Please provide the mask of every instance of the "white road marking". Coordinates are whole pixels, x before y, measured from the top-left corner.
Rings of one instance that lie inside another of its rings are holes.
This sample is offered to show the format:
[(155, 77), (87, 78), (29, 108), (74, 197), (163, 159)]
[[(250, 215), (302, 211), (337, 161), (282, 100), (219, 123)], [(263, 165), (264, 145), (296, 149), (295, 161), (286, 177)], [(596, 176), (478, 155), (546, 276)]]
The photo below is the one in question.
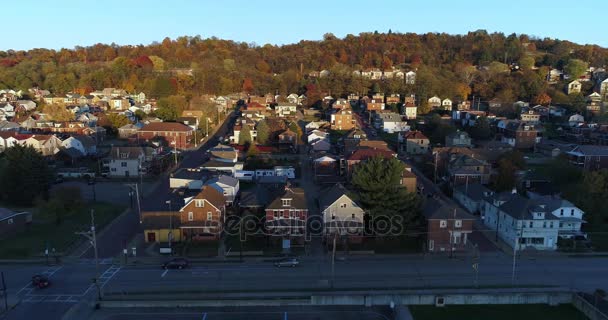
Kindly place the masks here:
[(287, 312), (284, 312), (284, 320), (287, 320), (289, 318), (287, 316)]
[(166, 277), (164, 276), (168, 273), (169, 269), (165, 269), (165, 271), (161, 274), (161, 278)]
[(207, 317), (207, 313), (203, 313), (202, 320), (206, 320)]

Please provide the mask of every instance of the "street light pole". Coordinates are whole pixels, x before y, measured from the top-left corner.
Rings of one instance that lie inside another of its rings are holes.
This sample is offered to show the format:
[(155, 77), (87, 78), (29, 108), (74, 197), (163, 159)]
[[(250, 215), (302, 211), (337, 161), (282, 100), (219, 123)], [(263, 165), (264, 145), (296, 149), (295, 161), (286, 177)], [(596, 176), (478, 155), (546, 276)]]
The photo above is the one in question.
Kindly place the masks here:
[(82, 232), (76, 232), (76, 234), (82, 235), (86, 237), (90, 242), (94, 250), (95, 266), (95, 277), (93, 280), (97, 288), (98, 292), (98, 300), (103, 300), (103, 293), (102, 288), (99, 284), (99, 277), (100, 277), (99, 273), (98, 252), (96, 236), (96, 231), (94, 221), (94, 209), (91, 209), (91, 224), (90, 231)]

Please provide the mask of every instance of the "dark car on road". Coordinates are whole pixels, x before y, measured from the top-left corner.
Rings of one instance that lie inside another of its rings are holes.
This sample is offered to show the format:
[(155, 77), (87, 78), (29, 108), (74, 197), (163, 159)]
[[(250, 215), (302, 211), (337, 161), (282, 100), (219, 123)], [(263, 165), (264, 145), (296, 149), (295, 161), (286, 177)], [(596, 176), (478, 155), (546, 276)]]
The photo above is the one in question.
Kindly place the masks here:
[(40, 275), (34, 275), (32, 278), (32, 286), (40, 288), (45, 288), (49, 286), (50, 284), (50, 282), (46, 276)]
[(278, 267), (294, 267), (298, 265), (299, 265), (299, 260), (296, 258), (285, 258), (275, 262), (275, 266)]
[(162, 268), (165, 269), (184, 269), (189, 267), (189, 262), (187, 259), (183, 258), (175, 258), (163, 263)]

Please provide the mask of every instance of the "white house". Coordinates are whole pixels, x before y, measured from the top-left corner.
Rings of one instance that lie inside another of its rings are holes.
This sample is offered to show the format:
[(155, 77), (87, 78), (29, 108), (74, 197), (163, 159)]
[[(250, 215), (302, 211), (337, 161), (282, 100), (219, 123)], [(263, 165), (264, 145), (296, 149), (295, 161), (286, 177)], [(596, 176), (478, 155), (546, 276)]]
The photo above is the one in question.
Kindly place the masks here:
[(84, 155), (95, 155), (97, 150), (96, 151), (96, 146), (95, 142), (91, 137), (87, 136), (72, 136), (60, 142), (62, 146), (66, 149), (73, 148), (79, 151)]
[(570, 116), (568, 122), (570, 127), (571, 126), (575, 126), (579, 124), (580, 123), (584, 123), (585, 121), (583, 116), (579, 114), (572, 114), (574, 115)]
[(331, 142), (327, 139), (319, 139), (314, 141), (313, 141), (310, 143), (310, 147), (312, 151), (316, 152), (323, 151), (329, 151), (331, 148)]
[(405, 80), (406, 84), (410, 85), (414, 85), (416, 80), (416, 72), (412, 71), (410, 71), (405, 74)]
[(221, 175), (218, 177), (210, 180), (206, 183), (223, 194), (226, 200), (226, 205), (232, 205), (235, 201), (238, 195), (239, 191), (240, 184), (238, 179), (230, 176), (225, 175)]
[(428, 99), (428, 105), (433, 108), (437, 108), (441, 106), (442, 102), (442, 101), (439, 97), (435, 96), (434, 96)]
[(357, 236), (362, 234), (363, 230), (364, 217), (365, 213), (361, 207), (346, 194), (346, 189), (339, 183), (324, 192), (323, 192), (319, 201), (324, 224), (324, 235), (329, 236), (336, 234), (342, 235)]
[(109, 175), (116, 177), (134, 177), (140, 175), (140, 170), (145, 158), (144, 150), (140, 147), (112, 147), (109, 156), (109, 160), (107, 164), (109, 168)]
[(416, 106), (412, 104), (407, 104), (404, 106), (404, 110), (407, 121), (408, 120), (416, 119), (417, 113), (417, 106)]
[(306, 124), (305, 129), (308, 132), (312, 130), (320, 129), (320, 128), (324, 127), (329, 126), (329, 123), (326, 121), (313, 121)]
[(608, 100), (608, 78), (604, 80), (603, 80), (600, 85), (600, 95), (604, 98), (602, 99)]
[(284, 117), (295, 116), (297, 109), (297, 103), (279, 103), (275, 108), (275, 112), (278, 117)]
[(451, 111), (452, 109), (452, 101), (450, 99), (446, 98), (447, 99), (442, 100), (441, 105), (443, 110)]
[(577, 236), (581, 236), (586, 237), (586, 234), (581, 231), (582, 224), (586, 222), (583, 218), (584, 212), (569, 201), (557, 196), (539, 196), (537, 197), (532, 194), (529, 196), (543, 206), (554, 216), (559, 219), (559, 226), (558, 235), (559, 237), (568, 239)]
[(298, 104), (299, 102), (298, 95), (294, 93), (292, 93), (286, 97), (287, 101), (290, 103)]
[(498, 236), (507, 244), (516, 250), (523, 250), (527, 248), (533, 248), (537, 250), (557, 250), (557, 241), (560, 228), (560, 219), (554, 215), (548, 206), (541, 201), (537, 201), (523, 197), (514, 190), (511, 193), (507, 192), (498, 193), (484, 199), (481, 208), (484, 225), (490, 229), (498, 231)]
[(387, 113), (381, 113), (377, 114), (375, 121), (375, 125), (378, 129), (382, 128), (383, 131), (389, 133), (401, 132), (405, 131), (409, 131), (410, 127), (407, 122), (403, 120), (399, 114), (391, 112)]
[(309, 144), (317, 140), (329, 139), (329, 133), (328, 133), (324, 131), (316, 130), (314, 130), (308, 135), (307, 140), (307, 141)]
[(570, 94), (580, 93), (581, 91), (581, 84), (578, 80), (574, 80), (568, 84), (567, 91), (567, 92), (570, 96)]

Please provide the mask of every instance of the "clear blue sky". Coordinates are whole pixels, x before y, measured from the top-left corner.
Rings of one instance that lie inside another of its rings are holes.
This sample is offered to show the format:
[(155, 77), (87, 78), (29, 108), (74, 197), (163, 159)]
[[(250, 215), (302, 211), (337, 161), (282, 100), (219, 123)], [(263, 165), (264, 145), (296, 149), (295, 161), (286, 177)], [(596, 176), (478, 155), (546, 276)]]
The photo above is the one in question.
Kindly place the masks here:
[(280, 44), (293, 43), (302, 40), (320, 40), (324, 33), (330, 32), (341, 38), (348, 34), (373, 31), (386, 32), (390, 29), (400, 32), (444, 32), (452, 34), (461, 34), (479, 29), (509, 34), (514, 32), (573, 41), (581, 44), (590, 43), (608, 47), (606, 17), (608, 5), (605, 0), (506, 0), (405, 0), (383, 1), (283, 0), (250, 0), (246, 1), (228, 0), (136, 0), (101, 0), (97, 1), (75, 0), (19, 0), (13, 2), (6, 8), (2, 21), (5, 28), (0, 46), (0, 50), (41, 48), (72, 48), (77, 45), (88, 46), (96, 43), (147, 44), (168, 37), (173, 39), (183, 35), (221, 38), (247, 42)]

